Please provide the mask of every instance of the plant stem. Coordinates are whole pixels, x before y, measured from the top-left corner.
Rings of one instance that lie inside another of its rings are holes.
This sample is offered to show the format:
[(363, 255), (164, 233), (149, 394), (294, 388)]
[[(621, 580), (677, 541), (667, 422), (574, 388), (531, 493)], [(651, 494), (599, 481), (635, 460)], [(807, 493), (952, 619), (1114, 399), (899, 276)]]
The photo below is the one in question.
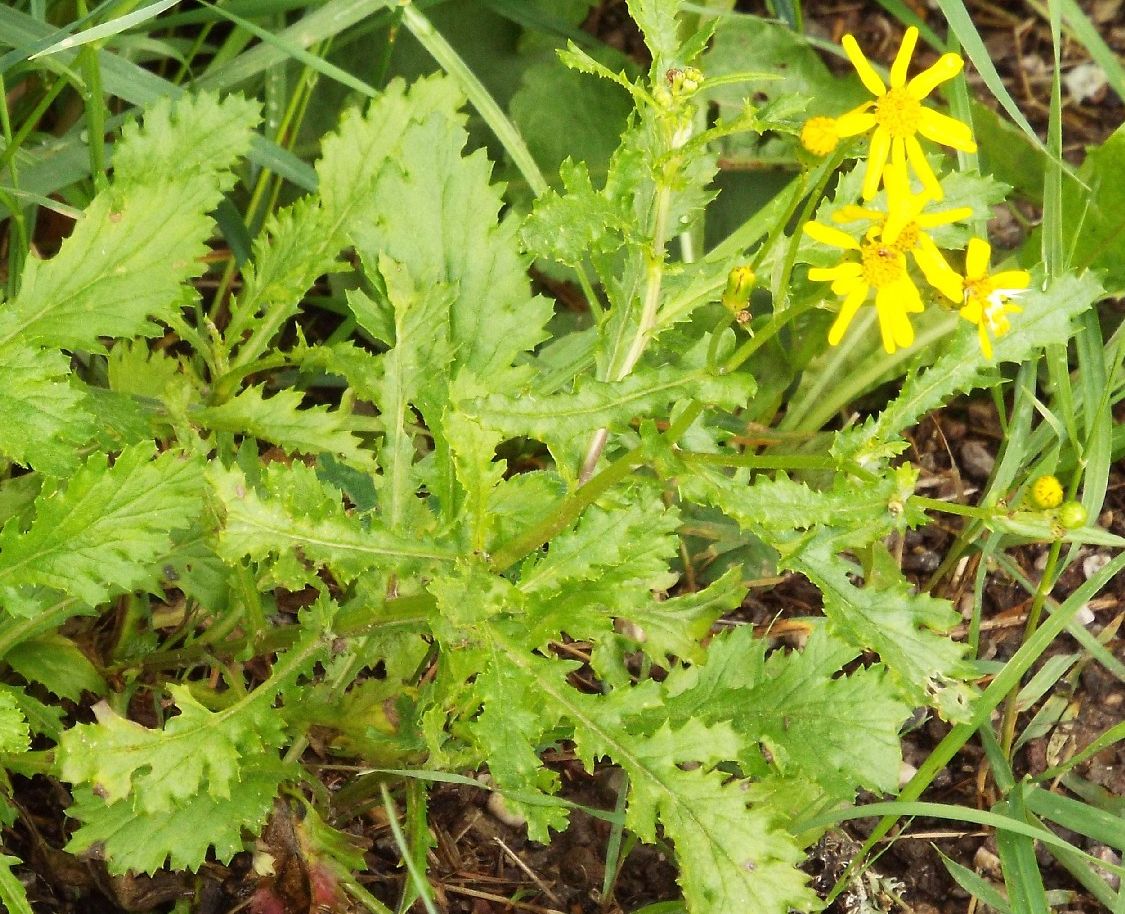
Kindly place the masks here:
[[(637, 446), (620, 457), (604, 470), (582, 485), (563, 501), (562, 505), (549, 517), (504, 545), (492, 555), (491, 564), (495, 571), (503, 572), (554, 537), (580, 516), (582, 512), (608, 489), (622, 480), (643, 463), (643, 446)], [(702, 405), (693, 400), (680, 416), (669, 426), (664, 439), (671, 444), (678, 440), (702, 412)]]
[[(657, 180), (654, 201), (654, 211), (651, 248), (647, 253), (644, 288), (640, 318), (630, 346), (621, 362), (609, 370), (609, 380), (617, 382), (627, 377), (641, 357), (656, 327), (665, 268), (669, 213), (671, 207), (673, 170), (670, 166)], [(585, 484), (592, 476), (608, 440), (608, 429), (602, 428), (595, 433), (591, 441), (579, 475), (579, 484)], [(690, 129), (679, 130), (667, 125), (669, 150), (674, 154), (690, 139)]]

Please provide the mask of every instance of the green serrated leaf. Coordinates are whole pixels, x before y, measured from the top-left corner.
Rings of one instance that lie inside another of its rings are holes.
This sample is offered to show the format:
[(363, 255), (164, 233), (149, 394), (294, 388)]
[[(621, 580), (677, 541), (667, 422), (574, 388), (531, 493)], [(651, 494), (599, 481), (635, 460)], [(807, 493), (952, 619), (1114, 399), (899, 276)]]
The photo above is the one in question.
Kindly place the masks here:
[(965, 647), (948, 637), (948, 633), (961, 619), (947, 601), (916, 593), (892, 562), (882, 562), (878, 573), (861, 588), (851, 580), (858, 568), (835, 553), (836, 545), (830, 534), (821, 532), (781, 561), (783, 565), (808, 577), (822, 591), (825, 611), (833, 632), (853, 646), (876, 651), (894, 676), (904, 695), (918, 704), (929, 704), (939, 686), (954, 677)]
[(417, 289), (448, 287), (454, 294), (445, 319), (455, 364), (498, 386), (514, 377), (512, 366), (517, 357), (542, 342), (550, 310), (548, 301), (531, 295), (526, 269), (527, 261), (516, 245), (517, 222), (512, 215), (497, 221), (503, 204), (499, 189), (490, 185), (490, 165), (482, 150), (461, 157), (468, 138), (460, 120), (443, 113), (405, 126), (395, 154), (395, 167), (382, 171), (351, 234), (366, 269), (375, 274), (383, 257), (396, 262)]
[(593, 188), (585, 162), (575, 162), (568, 159), (559, 168), (565, 195), (551, 189), (537, 200), (533, 215), (524, 226), (522, 236), (525, 245), (534, 253), (573, 267), (581, 266), (589, 256), (609, 254), (618, 249), (631, 234), (629, 215), (624, 208), (628, 201), (613, 200)]
[(336, 132), (326, 137), (321, 144), (322, 156), (316, 167), (319, 195), (299, 200), (270, 219), (255, 246), (253, 261), (244, 271), (245, 286), (233, 305), (227, 339), (238, 345), (244, 333), (253, 330), (252, 345), (241, 346), (236, 359), (241, 365), (259, 356), (283, 324), (294, 314), (305, 293), (319, 275), (337, 270), (339, 252), (348, 245), (348, 230), (369, 208), (379, 175), (393, 160), (406, 125), (435, 116), (453, 120), (463, 99), (452, 80), (436, 77), (417, 81), (408, 90), (401, 80), (393, 80), (362, 114), (355, 108), (346, 111)]
[(847, 531), (862, 531), (860, 535), (865, 543), (904, 525), (903, 510), (908, 496), (912, 494), (914, 474), (909, 467), (866, 484), (858, 490), (855, 482), (841, 476), (836, 479), (832, 488), (820, 491), (782, 475), (775, 478), (758, 478), (750, 486), (708, 465), (696, 464), (682, 469), (678, 479), (681, 491), (687, 498), (715, 505), (746, 529), (759, 533), (768, 541), (773, 541), (769, 533), (785, 534), (814, 527), (831, 526)]
[(43, 735), (56, 743), (63, 732), (62, 719), (65, 710), (57, 704), (45, 704), (22, 689), (14, 687), (0, 686), (0, 692), (6, 693), (15, 703), (27, 723), (29, 732), (36, 735)]
[(93, 454), (66, 484), (45, 489), (36, 500), (36, 516), (25, 533), (10, 521), (0, 533), (0, 585), (9, 586), (45, 585), (75, 596), (94, 607), (114, 594), (149, 585), (153, 580), (152, 562), (172, 548), (171, 532), (189, 526), (202, 510), (202, 478), (200, 462), (167, 452), (154, 458), (151, 444), (127, 447), (110, 467), (104, 455)]
[(680, 523), (679, 512), (666, 507), (658, 495), (653, 494), (642, 499), (591, 506), (582, 516), (574, 528), (553, 538), (548, 553), (521, 577), (519, 588), (527, 594), (546, 594), (585, 586), (606, 577), (616, 586), (636, 586), (646, 595), (653, 589), (670, 587), (677, 577), (668, 571), (668, 563), (677, 553), (679, 541), (676, 532)]
[(612, 700), (579, 693), (566, 685), (560, 664), (525, 653), (506, 638), (496, 638), (496, 647), (526, 680), (525, 692), (574, 723), (577, 752), (589, 767), (596, 756), (609, 756), (627, 772), (630, 786), (626, 825), (644, 840), (653, 841), (658, 822), (676, 846), (680, 880), (690, 912), (811, 910), (819, 903), (796, 865), (804, 858), (794, 839), (779, 826), (776, 813), (765, 807), (750, 806), (743, 784), (713, 767), (718, 762), (738, 758), (743, 743), (728, 724), (709, 725), (691, 720), (675, 731), (666, 722), (653, 733), (635, 732), (627, 728)]
[[(486, 667), (477, 678), (474, 690), (484, 709), (473, 726), (473, 733), (486, 753), (490, 772), (500, 789), (527, 794), (556, 794), (560, 784), (558, 775), (542, 764), (538, 754), (543, 734), (557, 724), (558, 711), (527, 702), (526, 677), (510, 663), (504, 654), (493, 649)], [(531, 840), (547, 843), (550, 839), (549, 829), (564, 830), (568, 821), (566, 810), (560, 806), (520, 802), (515, 796), (508, 796), (507, 804), (522, 813), (527, 820), (528, 836)]]
[[(583, 724), (575, 728), (578, 744), (582, 754), (608, 754), (623, 767), (630, 779), (630, 792), (625, 824), (643, 840), (654, 840), (657, 821), (676, 845), (680, 882), (690, 912), (813, 910), (818, 900), (806, 884), (807, 877), (796, 867), (805, 857), (793, 838), (780, 828), (777, 815), (767, 807), (749, 806), (743, 785), (708, 764), (738, 756), (740, 741), (728, 723), (709, 726), (694, 720), (674, 731), (667, 723), (650, 736), (629, 735), (627, 748), (621, 744), (623, 734), (616, 734), (587, 710)], [(685, 770), (682, 763), (699, 763), (703, 765)]]
[(331, 410), (325, 405), (302, 408), (303, 396), (301, 391), (291, 388), (282, 389), (268, 398), (264, 396), (264, 385), (244, 389), (225, 403), (197, 411), (193, 417), (212, 430), (241, 434), (271, 442), (290, 452), (313, 454), (332, 453), (358, 464), (365, 462), (365, 453), (360, 449), (358, 439), (347, 429), (349, 416), (339, 410)]
[(725, 613), (739, 608), (748, 590), (741, 582), (741, 568), (732, 567), (709, 586), (697, 592), (684, 594), (664, 600), (647, 599), (621, 609), (620, 615), (639, 626), (644, 639), (641, 645), (646, 653), (660, 663), (665, 663), (669, 656), (689, 661), (701, 662), (710, 655), (710, 650), (704, 651), (700, 642), (710, 631), (713, 624)]
[(18, 878), (12, 872), (12, 867), (22, 863), (21, 859), (5, 854), (0, 854), (0, 900), (8, 914), (34, 914), (27, 897), (25, 888)]
[(153, 350), (145, 340), (120, 341), (113, 346), (107, 358), (107, 374), (110, 389), (118, 393), (158, 399), (163, 396), (167, 388), (182, 377), (180, 362), (163, 350)]
[(50, 633), (17, 643), (5, 654), (4, 659), (16, 672), (30, 682), (39, 683), (56, 696), (78, 702), (84, 691), (99, 696), (106, 692), (106, 682), (91, 662), (71, 640), (58, 633)]
[(659, 73), (671, 65), (680, 46), (679, 31), (677, 17), (679, 11), (681, 0), (626, 0), (630, 15), (643, 32), (646, 44), (652, 53), (654, 70)]
[(28, 725), (13, 694), (5, 689), (0, 689), (0, 753), (18, 753), (27, 751), (30, 744), (30, 737)]
[(66, 813), (82, 823), (65, 847), (68, 852), (78, 854), (96, 845), (101, 847), (109, 870), (116, 875), (130, 872), (153, 873), (167, 865), (176, 870), (198, 870), (212, 850), (216, 859), (225, 863), (245, 848), (243, 832), (255, 834), (261, 830), (272, 807), (281, 783), (293, 775), (293, 771), (276, 761), (260, 759), (240, 772), (240, 780), (229, 797), (217, 797), (205, 792), (195, 794), (183, 804), (168, 811), (153, 814), (140, 811), (126, 800), (109, 805), (90, 788), (78, 787), (73, 790), (74, 801)]
[(340, 492), (320, 481), (313, 470), (298, 463), (285, 467), (270, 466), (262, 494), (254, 490), (240, 471), (212, 467), (209, 474), (216, 493), (226, 512), (219, 538), (219, 553), (232, 562), (247, 556), (256, 561), (276, 557), (275, 573), (284, 585), (296, 590), (315, 580), (315, 566), (326, 565), (340, 581), (351, 581), (364, 573), (378, 568), (401, 575), (422, 563), (452, 559), (454, 552), (416, 537), (397, 536), (381, 528), (368, 528), (343, 508)]
[(13, 340), (0, 347), (0, 454), (13, 461), (52, 475), (61, 476), (73, 470), (78, 462), (77, 450), (94, 434), (94, 423), (86, 408), (86, 398), (80, 388), (68, 382), (69, 359), (58, 352), (42, 351)]
[(303, 639), (279, 658), (268, 681), (221, 711), (211, 711), (194, 698), (188, 685), (168, 685), (179, 712), (160, 729), (149, 729), (116, 714), (104, 701), (94, 707), (97, 724), (79, 724), (62, 734), (56, 758), (60, 776), (69, 783), (90, 787), (109, 807), (120, 806), (142, 816), (188, 810), (204, 795), (216, 801), (231, 801), (245, 789), (245, 777), (274, 761), (285, 736), (284, 718), (273, 708), (276, 695), (323, 655), (322, 633), (312, 624), (305, 624)]
[(684, 398), (728, 408), (744, 406), (754, 390), (754, 380), (744, 373), (719, 376), (700, 370), (690, 371), (668, 366), (640, 369), (619, 382), (603, 382), (583, 377), (573, 392), (543, 396), (530, 392), (519, 394), (497, 394), (465, 404), (467, 411), (478, 416), (482, 423), (511, 437), (525, 436), (544, 441), (557, 454), (568, 454), (567, 445), (600, 428), (620, 429), (637, 416), (667, 415), (670, 405)]
[(143, 814), (165, 813), (189, 803), (198, 794), (205, 793), (214, 799), (229, 799), (242, 778), (243, 758), (252, 758), (280, 747), (284, 734), (281, 716), (275, 713), (271, 701), (240, 702), (233, 711), (212, 712), (196, 701), (185, 686), (171, 685), (167, 687), (181, 713), (170, 719), (162, 730), (151, 730), (118, 715), (103, 703), (94, 707), (98, 723), (79, 725), (65, 732), (59, 746), (60, 776), (74, 784), (89, 784), (110, 805), (128, 797), (130, 807)]
[(410, 404), (417, 404), (433, 425), (438, 423), (448, 380), (447, 371), (453, 355), (448, 338), (447, 314), (456, 296), (453, 288), (440, 284), (424, 288), (416, 286), (407, 269), (387, 256), (380, 256), (379, 271), (384, 281), (388, 301), (392, 307), (393, 347), (382, 360), (384, 374), (378, 401), (387, 422), (386, 439), (380, 461), (384, 469), (388, 519), (392, 529), (399, 529), (403, 522), (407, 502), (414, 499), (417, 486), (411, 471), (416, 451), (414, 435), (406, 426), (413, 421)]
[[(258, 117), (256, 106), (234, 96), (219, 101), (212, 94), (159, 100), (147, 114), (142, 128), (127, 128), (115, 154), (117, 169), (113, 185), (94, 199), (59, 252), (51, 261), (27, 260), (21, 290), (0, 317), (0, 345), (15, 339), (47, 346), (98, 350), (101, 337), (152, 336), (159, 330), (149, 317), (168, 316), (193, 299), (195, 292), (184, 282), (202, 273), (212, 224), (208, 215), (235, 180), (229, 168), (247, 148)], [(149, 155), (169, 163), (164, 171), (155, 171)]]
[(568, 41), (566, 49), (558, 52), (559, 59), (568, 67), (580, 73), (592, 75), (616, 84), (627, 91), (631, 95), (638, 106), (646, 104), (650, 100), (644, 90), (635, 84), (624, 69), (615, 71), (600, 62), (572, 41)]

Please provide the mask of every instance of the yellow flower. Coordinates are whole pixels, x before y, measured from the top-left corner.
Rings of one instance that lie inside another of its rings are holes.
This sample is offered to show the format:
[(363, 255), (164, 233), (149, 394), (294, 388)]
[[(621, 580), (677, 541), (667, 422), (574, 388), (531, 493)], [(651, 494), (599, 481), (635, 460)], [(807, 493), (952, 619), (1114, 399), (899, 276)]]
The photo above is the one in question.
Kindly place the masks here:
[(975, 152), (976, 146), (969, 127), (956, 119), (924, 107), (921, 103), (939, 85), (957, 75), (963, 67), (963, 59), (955, 53), (946, 53), (932, 66), (907, 82), (906, 75), (919, 32), (912, 26), (906, 32), (890, 71), (889, 89), (867, 60), (853, 35), (843, 36), (842, 45), (864, 85), (875, 97), (874, 103), (869, 101), (836, 119), (836, 131), (841, 138), (865, 133), (873, 128), (863, 188), (863, 198), (869, 200), (875, 195), (888, 158), (904, 166), (908, 162), (934, 200), (942, 200), (942, 191), (917, 138), (918, 133), (935, 142), (968, 152)]
[(804, 148), (814, 155), (824, 157), (830, 154), (836, 147), (839, 141), (839, 136), (836, 130), (836, 122), (834, 118), (819, 116), (808, 119), (803, 126), (800, 135), (800, 141)]
[(840, 223), (867, 221), (873, 223), (867, 234), (868, 240), (877, 238), (896, 247), (904, 254), (909, 253), (930, 285), (954, 302), (961, 303), (963, 291), (961, 278), (948, 264), (927, 230), (971, 218), (973, 210), (968, 206), (930, 213), (923, 212), (932, 199), (928, 193), (913, 194), (904, 168), (892, 162), (885, 171), (886, 181), (887, 209), (883, 211), (857, 206), (845, 206), (832, 215), (833, 220)]
[(884, 349), (891, 354), (914, 343), (914, 331), (907, 314), (923, 312), (923, 305), (919, 293), (907, 270), (905, 256), (899, 247), (879, 237), (859, 241), (843, 231), (809, 221), (803, 228), (809, 236), (824, 244), (859, 253), (859, 260), (844, 259), (834, 267), (809, 269), (809, 279), (830, 282), (832, 292), (844, 297), (842, 308), (829, 332), (828, 341), (832, 346), (839, 343), (861, 305), (867, 300), (871, 289), (875, 288), (875, 303)]
[(987, 359), (992, 359), (993, 351), (990, 336), (1000, 337), (1009, 331), (1010, 325), (1007, 314), (1022, 312), (1022, 308), (1010, 303), (1010, 299), (1022, 294), (1030, 284), (1030, 275), (1027, 271), (1019, 270), (1004, 271), (989, 275), (991, 248), (987, 241), (973, 237), (969, 242), (966, 254), (965, 276), (961, 280), (964, 305), (959, 311), (962, 317), (978, 326), (980, 344), (982, 352)]

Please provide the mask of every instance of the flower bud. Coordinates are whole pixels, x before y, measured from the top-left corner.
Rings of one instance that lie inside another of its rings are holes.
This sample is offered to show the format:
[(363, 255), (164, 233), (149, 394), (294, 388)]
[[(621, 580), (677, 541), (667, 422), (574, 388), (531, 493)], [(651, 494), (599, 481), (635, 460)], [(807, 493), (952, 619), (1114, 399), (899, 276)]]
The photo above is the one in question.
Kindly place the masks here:
[(1033, 505), (1040, 509), (1052, 509), (1057, 507), (1063, 502), (1064, 492), (1060, 481), (1054, 475), (1046, 475), (1038, 477), (1032, 484), (1030, 491), (1030, 498)]
[(800, 141), (803, 147), (815, 156), (824, 157), (830, 154), (836, 147), (839, 141), (835, 119), (828, 117), (819, 116), (808, 119), (803, 126), (800, 135)]
[(729, 311), (736, 314), (745, 309), (755, 283), (756, 277), (752, 269), (745, 264), (732, 269), (728, 275), (725, 289), (722, 296), (722, 303)]
[(1088, 516), (1086, 509), (1082, 504), (1076, 501), (1067, 501), (1060, 506), (1058, 514), (1059, 523), (1067, 530), (1073, 530), (1085, 526)]
[(686, 97), (697, 91), (702, 84), (704, 78), (702, 72), (693, 66), (684, 68), (672, 68), (666, 71), (665, 79), (673, 96), (678, 97)]

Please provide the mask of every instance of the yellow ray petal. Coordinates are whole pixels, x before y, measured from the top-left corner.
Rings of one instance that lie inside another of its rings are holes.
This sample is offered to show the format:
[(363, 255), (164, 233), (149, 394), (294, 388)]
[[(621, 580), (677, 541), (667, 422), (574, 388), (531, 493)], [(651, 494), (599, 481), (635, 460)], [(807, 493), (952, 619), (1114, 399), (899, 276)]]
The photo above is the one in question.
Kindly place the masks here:
[(877, 211), (852, 204), (849, 204), (844, 206), (839, 210), (832, 214), (833, 221), (840, 223), (848, 223), (861, 220), (870, 221), (879, 221), (883, 219), (883, 214)]
[(963, 298), (963, 280), (949, 265), (930, 237), (922, 233), (919, 237), (918, 244), (912, 252), (915, 261), (921, 270), (927, 282), (953, 302), (961, 302)]
[(925, 98), (939, 85), (957, 75), (963, 67), (964, 62), (960, 55), (952, 53), (946, 53), (934, 65), (911, 79), (907, 85), (908, 92), (920, 101)]
[(906, 348), (913, 344), (914, 338), (914, 331), (909, 319), (904, 311), (896, 306), (893, 302), (885, 301), (881, 304), (877, 299), (876, 305), (884, 347), (888, 353), (893, 354), (897, 348)]
[(973, 216), (973, 208), (965, 206), (939, 212), (919, 215), (916, 220), (921, 228), (928, 229), (967, 220)]
[(865, 284), (858, 287), (846, 298), (838, 315), (829, 332), (828, 339), (830, 345), (838, 345), (859, 308), (867, 296), (869, 287)]
[(977, 148), (969, 126), (958, 120), (928, 108), (921, 108), (917, 131), (932, 141), (970, 153), (976, 152)]
[(920, 294), (912, 279), (905, 275), (903, 279), (889, 287), (888, 290), (893, 292), (897, 297), (897, 303), (905, 313), (921, 313), (925, 309)]
[(983, 321), (978, 324), (978, 333), (979, 341), (982, 353), (987, 360), (991, 361), (993, 357), (993, 350), (991, 342), (988, 336), (987, 329)]
[(872, 136), (870, 144), (862, 194), (865, 201), (873, 198), (877, 191), (887, 159), (891, 144), (890, 134), (884, 127), (878, 126)]
[(975, 236), (968, 243), (966, 255), (966, 278), (978, 278), (987, 274), (991, 253), (991, 248), (988, 242)]
[[(904, 171), (906, 170), (906, 154), (904, 138), (900, 136), (896, 136), (892, 138), (890, 161), (888, 168), (898, 169)], [(887, 186), (886, 184), (886, 178), (883, 183)]]
[(804, 232), (818, 242), (846, 250), (856, 250), (860, 249), (860, 243), (852, 236), (838, 229), (811, 221), (804, 224)]
[(870, 101), (865, 103), (845, 113), (836, 119), (836, 132), (839, 137), (844, 138), (858, 135), (869, 131), (876, 123), (875, 115), (868, 110), (872, 106)]
[(917, 28), (912, 26), (906, 30), (899, 50), (892, 65), (890, 73), (890, 87), (899, 88), (905, 84), (907, 71), (916, 45), (919, 33)]
[(862, 272), (862, 268), (860, 264), (852, 262), (845, 262), (829, 268), (811, 268), (808, 273), (809, 279), (817, 282), (832, 281), (842, 278), (859, 276)]
[(856, 70), (863, 84), (873, 95), (880, 97), (886, 93), (886, 87), (882, 80), (867, 60), (854, 37), (850, 34), (845, 34), (842, 39), (841, 43), (849, 59)]
[[(895, 299), (894, 287), (884, 287), (877, 292), (875, 303), (883, 346), (887, 354), (893, 354), (900, 345), (909, 345), (913, 340), (913, 331), (903, 310)], [(904, 344), (898, 343), (901, 338), (908, 338), (908, 342)]]
[(904, 139), (907, 154), (912, 168), (921, 181), (926, 192), (936, 201), (943, 199), (944, 193), (938, 180), (929, 164), (921, 147), (916, 138), (912, 136)]
[(866, 288), (868, 284), (861, 274), (855, 275), (841, 276), (833, 281), (830, 288), (833, 294), (846, 297), (852, 293), (856, 288), (861, 286)]
[(994, 288), (1001, 289), (1026, 289), (1030, 283), (1030, 275), (1027, 271), (1019, 270), (1013, 270), (1011, 271), (1004, 271), (994, 274), (991, 278)]

